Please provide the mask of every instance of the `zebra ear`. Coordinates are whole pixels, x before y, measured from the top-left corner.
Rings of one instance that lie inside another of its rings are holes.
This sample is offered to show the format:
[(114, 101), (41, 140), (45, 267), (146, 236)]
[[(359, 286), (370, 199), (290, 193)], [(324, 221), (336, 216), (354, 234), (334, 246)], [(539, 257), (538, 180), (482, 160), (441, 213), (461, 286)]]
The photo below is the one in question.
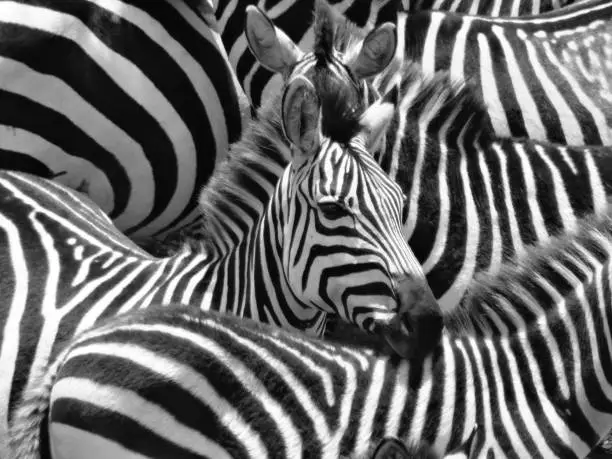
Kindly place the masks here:
[(314, 87), (311, 82), (302, 76), (298, 76), (290, 81), (285, 88), (282, 99), (282, 126), (285, 135), (295, 148), (293, 162), (297, 166), (316, 153), (320, 145), (320, 103)]
[(372, 105), (365, 111), (360, 120), (361, 130), (357, 137), (361, 137), (368, 151), (373, 152), (377, 147), (394, 115), (398, 102), (399, 89), (395, 85), (383, 98)]
[(281, 73), (286, 73), (298, 60), (302, 58), (303, 54), (297, 45), (281, 30), (275, 27), (273, 23), (262, 10), (252, 4), (246, 7), (245, 33), (249, 48), (260, 64), (272, 72)]
[(381, 25), (369, 33), (364, 40), (358, 53), (347, 65), (359, 79), (369, 78), (383, 71), (390, 63), (393, 59), (396, 51), (397, 43), (396, 28), (393, 23), (388, 22)]

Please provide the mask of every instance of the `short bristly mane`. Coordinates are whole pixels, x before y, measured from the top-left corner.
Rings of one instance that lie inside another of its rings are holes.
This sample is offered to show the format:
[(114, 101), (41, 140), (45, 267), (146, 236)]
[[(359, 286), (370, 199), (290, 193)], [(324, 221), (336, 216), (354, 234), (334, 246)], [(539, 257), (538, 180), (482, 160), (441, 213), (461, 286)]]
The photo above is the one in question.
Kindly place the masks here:
[(330, 60), (334, 52), (344, 56), (344, 61), (351, 57), (350, 54), (360, 49), (356, 46), (366, 37), (366, 32), (361, 28), (349, 20), (343, 15), (335, 10), (324, 0), (316, 0), (313, 16), (313, 27), (314, 37), (313, 52), (319, 64), (323, 66)]
[[(498, 328), (490, 318), (491, 313), (497, 316), (511, 332), (515, 326), (508, 314), (509, 308), (513, 313), (521, 313), (528, 322), (539, 317), (525, 299), (527, 294), (536, 301), (544, 295), (544, 303), (539, 305), (542, 310), (541, 314), (545, 314), (547, 308), (554, 308), (555, 304), (550, 304), (551, 298), (546, 293), (546, 285), (554, 285), (560, 297), (577, 302), (573, 294), (576, 286), (567, 281), (563, 283), (554, 265), (567, 264), (568, 269), (583, 282), (589, 274), (575, 268), (579, 266), (591, 266), (593, 255), (600, 262), (606, 262), (610, 257), (610, 250), (612, 242), (612, 220), (611, 216), (599, 217), (594, 216), (580, 221), (577, 232), (552, 238), (549, 242), (541, 246), (533, 246), (523, 256), (504, 263), (499, 272), (479, 274), (471, 283), (465, 296), (459, 306), (445, 317), (446, 326), (453, 335), (460, 336), (467, 333), (482, 334), (499, 334)], [(509, 303), (499, 302), (506, 299)], [(585, 255), (584, 249), (590, 253)]]

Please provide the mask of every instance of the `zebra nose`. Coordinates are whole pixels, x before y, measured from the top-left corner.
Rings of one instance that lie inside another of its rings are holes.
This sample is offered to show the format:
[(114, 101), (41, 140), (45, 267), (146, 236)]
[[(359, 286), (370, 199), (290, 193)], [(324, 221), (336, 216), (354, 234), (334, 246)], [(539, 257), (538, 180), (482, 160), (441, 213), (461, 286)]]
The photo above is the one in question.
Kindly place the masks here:
[(401, 356), (408, 359), (421, 359), (427, 356), (439, 343), (443, 329), (443, 317), (441, 309), (430, 288), (425, 282), (407, 278), (398, 283), (396, 290), (399, 302), (398, 314), (390, 323), (385, 337), (390, 346)]

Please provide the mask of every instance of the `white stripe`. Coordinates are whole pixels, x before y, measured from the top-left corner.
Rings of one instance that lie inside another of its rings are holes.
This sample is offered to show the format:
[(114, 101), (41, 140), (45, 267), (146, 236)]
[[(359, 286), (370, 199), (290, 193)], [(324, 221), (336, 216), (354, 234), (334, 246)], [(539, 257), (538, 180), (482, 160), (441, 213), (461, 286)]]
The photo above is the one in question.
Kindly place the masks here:
[[(131, 184), (137, 183), (140, 189), (138, 194), (132, 192), (128, 197), (127, 206), (124, 212), (115, 219), (115, 225), (122, 230), (128, 229), (143, 220), (152, 211), (155, 186), (152, 170), (141, 146), (134, 141), (128, 134), (105, 117), (78, 94), (61, 80), (49, 75), (40, 74), (19, 62), (0, 57), (0, 88), (11, 93), (18, 94), (63, 115), (79, 129), (114, 157), (124, 169)], [(92, 195), (91, 198), (107, 212), (115, 206), (114, 196), (105, 193), (101, 196)], [(74, 163), (68, 170), (68, 176), (77, 174)], [(0, 2), (0, 15), (2, 13), (4, 3)], [(100, 185), (92, 185), (92, 190), (99, 189)], [(42, 151), (37, 155), (44, 156), (48, 152)], [(32, 149), (37, 145), (31, 145), (27, 147)], [(29, 150), (27, 154), (34, 156)], [(103, 175), (103, 170), (97, 175)]]
[(524, 246), (519, 228), (512, 198), (512, 190), (509, 183), (508, 172), (508, 161), (505, 153), (499, 144), (493, 144), (492, 149), (497, 155), (499, 163), (499, 169), (502, 180), (501, 185), (503, 189), (504, 199), (504, 205), (507, 215), (508, 223), (513, 247), (516, 257), (521, 256), (524, 251)]
[[(527, 50), (527, 54), (528, 60), (549, 101), (553, 107), (558, 116), (565, 139), (568, 144), (572, 144), (583, 145), (585, 140), (583, 136), (580, 124), (574, 113), (563, 96), (559, 91), (555, 83), (549, 77), (537, 54), (536, 49), (526, 33), (519, 29), (517, 33), (518, 38), (523, 41)], [(540, 138), (545, 140), (545, 137)]]
[(557, 202), (557, 207), (559, 210), (559, 214), (562, 220), (564, 231), (572, 231), (576, 228), (577, 222), (577, 218), (574, 213), (568, 193), (565, 187), (565, 183), (562, 176), (557, 167), (550, 159), (547, 154), (545, 148), (538, 144), (535, 144), (534, 150), (546, 164), (550, 171), (553, 183), (553, 187)]
[[(183, 424), (159, 406), (141, 397), (137, 393), (116, 387), (97, 384), (85, 379), (72, 377), (61, 379), (55, 383), (52, 392), (51, 404), (62, 398), (77, 400), (89, 405), (93, 405), (133, 419), (146, 429), (155, 433), (168, 441), (202, 456), (231, 459), (231, 457), (216, 441)], [(86, 440), (72, 438), (60, 437), (57, 441), (55, 448), (68, 445), (78, 450), (89, 449)], [(210, 389), (211, 393), (207, 394), (209, 401), (212, 397), (215, 401), (211, 408), (221, 407), (222, 399), (211, 394), (214, 390)], [(52, 429), (61, 436), (65, 431)], [(232, 422), (238, 423), (239, 418), (235, 415)], [(53, 428), (55, 423), (51, 415), (50, 424)], [(87, 438), (92, 438), (94, 434), (88, 434)], [(268, 457), (263, 452), (262, 458)], [(248, 427), (244, 422), (242, 428)], [(224, 409), (228, 410), (228, 403)], [(85, 457), (90, 457), (88, 453)], [(80, 458), (84, 456), (74, 456)]]
[(52, 423), (49, 427), (49, 433), (52, 455), (53, 458), (71, 459), (80, 459), (84, 458), (91, 459), (151, 459), (146, 456), (141, 455), (125, 449), (119, 444), (111, 441), (105, 438), (65, 424), (59, 423)]
[(476, 271), (478, 249), (480, 241), (480, 223), (475, 201), (470, 184), (470, 179), (467, 168), (467, 157), (468, 153), (465, 151), (463, 138), (465, 134), (465, 129), (460, 134), (458, 141), (460, 156), (460, 174), (465, 200), (465, 214), (466, 230), (465, 239), (464, 258), (461, 268), (452, 285), (438, 300), (441, 309), (446, 312), (453, 310), (457, 305), (459, 299), (462, 298)]
[(602, 145), (607, 145), (612, 144), (612, 131), (607, 121), (606, 113), (601, 108), (597, 102), (592, 100), (578, 82), (566, 64), (562, 64), (557, 57), (549, 42), (543, 40), (542, 45), (543, 49), (550, 63), (555, 66), (557, 70), (563, 77), (572, 89), (577, 99), (582, 105), (592, 116), (602, 141)]
[(462, 82), (465, 80), (464, 69), (464, 65), (466, 64), (465, 51), (467, 44), (467, 35), (472, 24), (473, 18), (468, 16), (463, 16), (461, 22), (461, 26), (455, 36), (452, 52), (450, 67), (450, 75), (453, 80)]
[(537, 195), (537, 190), (535, 182), (535, 175), (529, 160), (530, 152), (526, 152), (523, 144), (519, 143), (514, 143), (514, 151), (518, 158), (525, 184), (525, 197), (527, 201), (527, 205), (530, 215), (536, 237), (535, 243), (542, 243), (548, 240), (549, 236), (543, 216), (540, 208), (540, 204)]
[(503, 51), (509, 78), (512, 82), (511, 86), (504, 89), (509, 92), (513, 90), (521, 113), (527, 135), (531, 138), (542, 139), (546, 139), (546, 131), (539, 113), (538, 107), (525, 81), (521, 72), (521, 65), (517, 60), (512, 47), (505, 36), (505, 31), (499, 26), (493, 26), (491, 29), (492, 33), (496, 36)]
[[(89, 183), (88, 196), (105, 212), (110, 212), (114, 204), (114, 191), (106, 175), (93, 164), (86, 159), (74, 156), (35, 133), (11, 126), (0, 125), (0, 149), (17, 152), (34, 158), (44, 164), (54, 173), (68, 172), (52, 180), (74, 189), (81, 185), (83, 178)], [(0, 74), (3, 68), (0, 62)]]
[(478, 32), (477, 37), (480, 61), (479, 64), (482, 96), (494, 129), (497, 135), (501, 137), (507, 137), (511, 135), (511, 132), (508, 119), (500, 98), (500, 93), (494, 73), (492, 56), (488, 41), (484, 34)]
[(437, 38), (442, 21), (444, 18), (444, 14), (436, 12), (432, 12), (430, 16), (430, 24), (427, 30), (427, 34), (423, 46), (422, 65), (424, 74), (433, 74), (435, 71), (436, 54), (437, 44)]
[(9, 400), (16, 368), (17, 354), (21, 340), (21, 324), (26, 310), (30, 284), (29, 273), (18, 228), (0, 212), (0, 230), (5, 235), (7, 242), (6, 248), (10, 259), (4, 269), (8, 270), (5, 274), (15, 276), (15, 286), (2, 294), (6, 296), (3, 308), (8, 311), (2, 332), (3, 338), (0, 343), (0, 457), (8, 458), (12, 456), (8, 449), (9, 429), (8, 422)]
[(497, 207), (497, 203), (493, 191), (491, 175), (488, 166), (486, 157), (487, 153), (480, 147), (478, 149), (478, 157), (479, 167), (486, 192), (489, 211), (490, 213), (491, 237), (491, 254), (490, 263), (488, 269), (483, 267), (485, 272), (496, 273), (502, 265), (503, 245), (501, 241), (501, 234), (499, 218), (499, 213)]

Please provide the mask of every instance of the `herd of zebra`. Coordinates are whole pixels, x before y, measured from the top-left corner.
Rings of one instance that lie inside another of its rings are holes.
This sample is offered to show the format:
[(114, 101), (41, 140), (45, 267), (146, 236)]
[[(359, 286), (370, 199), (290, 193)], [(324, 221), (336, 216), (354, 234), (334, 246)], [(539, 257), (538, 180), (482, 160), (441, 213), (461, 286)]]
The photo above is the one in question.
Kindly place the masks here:
[(355, 458), (598, 457), (610, 454), (601, 444), (612, 428), (612, 185), (612, 0), (0, 0), (0, 325), (0, 459), (275, 458)]

